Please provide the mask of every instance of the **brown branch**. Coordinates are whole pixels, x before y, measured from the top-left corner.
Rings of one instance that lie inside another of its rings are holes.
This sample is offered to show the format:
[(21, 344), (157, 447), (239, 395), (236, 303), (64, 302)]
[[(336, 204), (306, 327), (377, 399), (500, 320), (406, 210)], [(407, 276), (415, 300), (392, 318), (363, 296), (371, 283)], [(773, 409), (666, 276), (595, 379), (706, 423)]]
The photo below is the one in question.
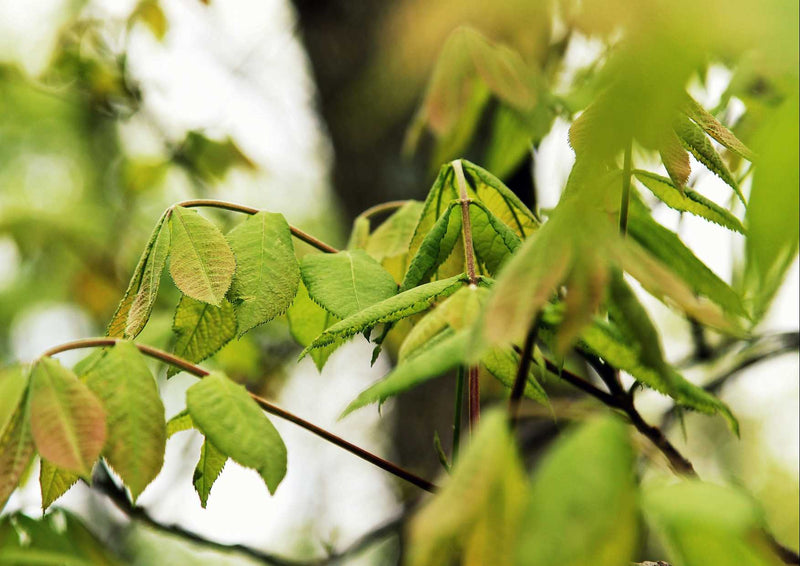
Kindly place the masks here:
[[(181, 202), (175, 205), (186, 208), (201, 207), (209, 207), (216, 208), (252, 215), (256, 214), (261, 211), (255, 208), (219, 200), (209, 199), (194, 199)], [(290, 225), (290, 230), (293, 236), (323, 252), (328, 253), (338, 253), (339, 250), (327, 244), (305, 232), (295, 227)]]
[(509, 399), (509, 414), (511, 426), (514, 427), (518, 417), (520, 402), (524, 392), (527, 382), (533, 353), (533, 349), (537, 338), (539, 326), (539, 318), (538, 315), (531, 325), (526, 336), (522, 351), (520, 355), (520, 361)]
[[(434, 484), (393, 463), (349, 442), (344, 439), (293, 414), (248, 391), (251, 398), (266, 412), (295, 424), (370, 463), (428, 492), (433, 492), (437, 489)], [(210, 373), (201, 367), (171, 354), (144, 344), (133, 343), (143, 354), (179, 368), (191, 374), (201, 378), (206, 376)], [(123, 340), (116, 338), (90, 338), (65, 343), (45, 351), (41, 356), (50, 356), (70, 350), (87, 348), (111, 346)]]

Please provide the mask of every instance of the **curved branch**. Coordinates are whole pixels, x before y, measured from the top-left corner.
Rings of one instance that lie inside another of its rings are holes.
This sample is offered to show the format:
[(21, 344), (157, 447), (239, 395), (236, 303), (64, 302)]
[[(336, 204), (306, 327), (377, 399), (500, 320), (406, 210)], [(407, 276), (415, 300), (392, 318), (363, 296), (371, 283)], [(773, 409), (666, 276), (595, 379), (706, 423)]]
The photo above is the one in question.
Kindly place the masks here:
[(396, 200), (382, 203), (371, 207), (363, 211), (359, 216), (360, 217), (369, 219), (376, 215), (386, 212), (392, 211), (400, 208), (411, 201), (409, 200)]
[[(405, 469), (366, 450), (318, 426), (311, 423), (248, 391), (251, 398), (266, 412), (295, 424), (370, 463), (428, 492), (434, 492), (437, 488), (433, 483), (420, 477)], [(132, 342), (144, 354), (179, 368), (191, 374), (201, 378), (209, 375), (208, 371), (188, 361), (148, 345)], [(45, 351), (42, 356), (51, 356), (65, 351), (88, 348), (112, 346), (124, 340), (116, 338), (106, 338), (83, 339), (65, 343)]]

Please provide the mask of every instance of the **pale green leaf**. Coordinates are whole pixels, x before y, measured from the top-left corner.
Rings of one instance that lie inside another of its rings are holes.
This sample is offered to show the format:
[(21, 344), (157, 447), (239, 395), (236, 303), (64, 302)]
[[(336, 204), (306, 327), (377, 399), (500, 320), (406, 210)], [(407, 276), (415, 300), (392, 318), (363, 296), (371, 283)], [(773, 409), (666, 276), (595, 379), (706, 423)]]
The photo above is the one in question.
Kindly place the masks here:
[(310, 297), (327, 311), (340, 318), (345, 318), (389, 297), (397, 293), (397, 286), (393, 278), (381, 265), (362, 250), (340, 252), (336, 254), (315, 254), (304, 257), (301, 264), (301, 274)]
[[(304, 348), (308, 346), (329, 327), (340, 320), (318, 305), (310, 298), (304, 284), (301, 280), (297, 294), (293, 303), (286, 313), (290, 331), (295, 340)], [(310, 354), (320, 372), (329, 357), (341, 342), (333, 341), (330, 345), (312, 350)]]
[(114, 471), (118, 473), (130, 491), (134, 501), (158, 474), (163, 464), (166, 439), (165, 411), (154, 379), (143, 356), (132, 342), (119, 342), (107, 351), (105, 356), (85, 374), (86, 384), (101, 400), (107, 416), (108, 439), (103, 450), (103, 456)]
[(668, 179), (646, 171), (635, 171), (634, 175), (639, 181), (662, 201), (670, 207), (676, 210), (693, 214), (732, 230), (744, 234), (745, 230), (740, 220), (727, 210), (692, 190), (688, 188), (683, 189), (683, 193)]
[[(232, 339), (236, 336), (237, 322), (233, 305), (224, 298), (219, 307), (195, 300), (184, 295), (181, 299), (176, 310), (173, 322), (173, 330), (177, 337), (174, 349), (176, 355), (191, 362), (199, 362), (213, 355)], [(180, 370), (174, 366), (168, 370), (168, 377), (178, 374)]]
[(674, 485), (656, 485), (643, 490), (642, 505), (647, 519), (669, 550), (669, 558), (683, 566), (772, 566), (780, 564), (760, 530), (762, 526), (761, 516), (750, 497), (730, 487), (701, 482), (697, 480), (688, 480)]
[(521, 535), (517, 549), (517, 563), (532, 566), (620, 566), (631, 562), (638, 538), (637, 495), (634, 480), (634, 455), (625, 425), (616, 419), (607, 418), (589, 423), (561, 438), (547, 454), (534, 474), (526, 510), (520, 522)]
[(481, 202), (473, 201), (470, 205), (470, 213), (474, 251), (477, 259), (485, 265), (490, 275), (496, 275), (503, 263), (520, 247), (521, 243), (519, 236), (500, 220)]
[(411, 260), (409, 267), (400, 286), (400, 291), (406, 291), (429, 280), (450, 255), (459, 237), (461, 229), (461, 220), (460, 209), (457, 202), (451, 202), (443, 212), (421, 243), (416, 253)]
[[(520, 356), (511, 348), (494, 348), (487, 351), (482, 357), (480, 362), (486, 370), (506, 387), (511, 389), (515, 381), (520, 363)], [(549, 405), (549, 400), (547, 394), (537, 379), (537, 373), (541, 378), (540, 369), (536, 364), (531, 364), (526, 384), (524, 390), (524, 396), (534, 400), (545, 405)]]
[(379, 303), (373, 305), (333, 325), (320, 334), (304, 351), (301, 356), (306, 354), (313, 350), (350, 337), (382, 323), (391, 323), (426, 310), (439, 298), (448, 296), (456, 292), (464, 283), (466, 279), (464, 275), (458, 276), (425, 284), (393, 296)]
[(355, 410), (375, 402), (382, 403), (389, 398), (403, 392), (453, 369), (463, 362), (465, 358), (469, 335), (467, 329), (458, 332), (446, 331), (439, 334), (440, 338), (432, 341), (426, 348), (419, 350), (416, 354), (406, 359), (378, 382), (365, 390), (352, 402), (348, 406), (343, 413), (343, 417)]
[(743, 204), (747, 205), (744, 197), (735, 179), (725, 163), (715, 149), (703, 130), (694, 123), (685, 118), (677, 122), (675, 130), (685, 148), (690, 151), (695, 158), (732, 188)]
[(142, 270), (141, 281), (128, 314), (125, 330), (125, 337), (134, 338), (141, 332), (149, 318), (157, 297), (161, 277), (170, 249), (170, 230), (162, 224), (155, 241)]
[(18, 402), (0, 436), (0, 512), (4, 508), (11, 494), (16, 488), (24, 473), (34, 456), (35, 448), (31, 430), (28, 401), (27, 396)]
[(202, 445), (199, 460), (193, 474), (193, 484), (200, 499), (202, 508), (206, 508), (209, 495), (214, 483), (222, 471), (227, 461), (227, 456), (222, 453), (217, 449), (206, 439)]
[(95, 394), (70, 371), (55, 360), (45, 357), (37, 361), (31, 372), (31, 393), (30, 408), (31, 430), (38, 452), (57, 466), (84, 476), (88, 476), (104, 445), (106, 438), (106, 417), (102, 404)]
[(287, 459), (286, 447), (277, 431), (245, 389), (218, 372), (213, 372), (187, 390), (186, 397), (187, 407), (196, 426), (218, 450), (243, 466), (257, 470), (265, 482), (270, 492), (274, 493), (286, 473)]
[(171, 438), (174, 434), (195, 428), (194, 424), (188, 409), (184, 409), (169, 420), (166, 424), (166, 437), (167, 439)]
[(682, 110), (710, 136), (722, 145), (739, 156), (750, 161), (754, 160), (753, 153), (727, 128), (718, 121), (713, 115), (708, 112), (696, 101), (692, 98), (687, 96), (687, 100)]
[(230, 286), (236, 266), (234, 255), (223, 235), (215, 225), (192, 210), (174, 206), (170, 219), (172, 245), (170, 253), (170, 273), (176, 285), (185, 295), (200, 301), (219, 306)]
[(21, 365), (17, 364), (12, 366), (0, 369), (0, 436), (1, 438), (20, 402), (28, 384), (28, 374)]
[(43, 458), (41, 461), (39, 478), (42, 501), (42, 510), (46, 511), (52, 504), (56, 500), (66, 493), (80, 478), (79, 474), (59, 468)]
[(231, 287), (231, 299), (235, 306), (239, 336), (285, 312), (292, 302), (297, 292), (300, 276), (289, 225), (281, 214), (262, 211), (246, 220), (228, 234), (227, 239), (236, 258), (237, 268)]
[(409, 200), (377, 227), (370, 235), (364, 247), (368, 254), (378, 261), (406, 253), (423, 208), (423, 203), (413, 200)]

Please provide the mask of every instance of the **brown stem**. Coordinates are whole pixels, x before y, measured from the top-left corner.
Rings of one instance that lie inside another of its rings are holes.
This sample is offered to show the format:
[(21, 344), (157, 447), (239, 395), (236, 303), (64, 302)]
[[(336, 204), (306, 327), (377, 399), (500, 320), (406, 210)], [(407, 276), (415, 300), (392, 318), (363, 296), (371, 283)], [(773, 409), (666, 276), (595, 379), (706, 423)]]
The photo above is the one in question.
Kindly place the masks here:
[[(184, 208), (203, 207), (209, 207), (216, 208), (252, 215), (256, 214), (261, 211), (255, 208), (219, 200), (209, 199), (194, 199), (175, 204)], [(295, 227), (290, 225), (290, 230), (293, 236), (323, 252), (328, 253), (338, 253), (339, 250)]]
[(534, 345), (538, 334), (539, 322), (538, 315), (531, 325), (527, 334), (520, 357), (520, 361), (509, 399), (509, 414), (512, 428), (514, 427), (518, 416), (520, 401), (524, 392), (530, 368)]
[(477, 284), (477, 279), (472, 237), (471, 220), (469, 212), (470, 201), (466, 187), (466, 181), (462, 167), (461, 160), (454, 160), (452, 163), (459, 189), (461, 210), (462, 214), (462, 232), (467, 272), (470, 284)]
[[(293, 423), (392, 474), (411, 483), (428, 492), (433, 492), (437, 489), (434, 484), (396, 465), (325, 430), (293, 414), (252, 393), (249, 393), (252, 399), (266, 412)], [(143, 354), (180, 368), (200, 378), (207, 376), (209, 372), (201, 367), (171, 354), (144, 344), (133, 343)], [(112, 346), (123, 340), (116, 338), (90, 338), (65, 343), (45, 351), (41, 356), (50, 356), (70, 350), (86, 348)]]
[(469, 401), (468, 412), (470, 432), (473, 432), (478, 423), (480, 415), (480, 389), (478, 369), (477, 366), (470, 366), (468, 369), (468, 393)]

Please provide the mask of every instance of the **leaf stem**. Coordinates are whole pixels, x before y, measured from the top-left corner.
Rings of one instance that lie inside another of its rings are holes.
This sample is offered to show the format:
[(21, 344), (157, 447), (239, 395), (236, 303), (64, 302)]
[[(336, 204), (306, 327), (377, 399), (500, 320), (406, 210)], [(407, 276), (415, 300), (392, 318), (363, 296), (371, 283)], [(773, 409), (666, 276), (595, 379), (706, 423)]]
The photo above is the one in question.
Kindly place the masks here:
[(466, 377), (465, 366), (459, 366), (457, 370), (456, 384), (454, 417), (452, 443), (452, 462), (455, 463), (459, 450), (461, 431), (463, 407), (464, 388)]
[(518, 418), (520, 402), (524, 392), (530, 368), (533, 352), (533, 350), (538, 334), (540, 316), (537, 316), (531, 325), (525, 339), (516, 376), (512, 388), (509, 400), (509, 414), (511, 426), (514, 427)]
[(411, 200), (397, 200), (393, 201), (389, 201), (375, 205), (363, 211), (359, 216), (368, 219), (379, 214), (398, 209), (407, 204)]
[[(326, 430), (311, 423), (254, 394), (249, 392), (250, 397), (266, 412), (295, 424), (370, 463), (428, 492), (433, 492), (437, 489), (434, 484), (414, 474), (407, 470), (343, 439)], [(133, 343), (143, 354), (179, 368), (200, 378), (210, 375), (208, 371), (188, 361), (153, 347), (144, 344)], [(107, 338), (91, 338), (67, 342), (49, 349), (44, 352), (41, 356), (52, 356), (59, 353), (71, 350), (87, 348), (112, 346), (124, 340), (106, 337)]]
[(461, 161), (462, 160), (458, 159), (451, 162), (454, 169), (459, 190), (461, 210), (462, 214), (462, 230), (465, 258), (469, 283), (475, 285), (477, 281), (472, 235), (471, 222), (469, 211), (470, 200), (466, 188), (466, 182)]
[(620, 232), (624, 237), (627, 232), (629, 206), (631, 182), (632, 141), (625, 148), (624, 156), (621, 201), (619, 220), (619, 226)]
[(469, 419), (470, 432), (473, 432), (477, 426), (480, 416), (480, 387), (478, 370), (478, 366), (470, 366), (467, 371), (468, 375)]
[[(216, 208), (252, 215), (256, 214), (261, 211), (258, 209), (234, 203), (211, 199), (194, 199), (181, 202), (174, 205), (186, 208), (207, 207)], [(290, 225), (290, 230), (293, 236), (319, 250), (326, 253), (338, 253), (339, 250), (327, 244), (296, 227)]]

